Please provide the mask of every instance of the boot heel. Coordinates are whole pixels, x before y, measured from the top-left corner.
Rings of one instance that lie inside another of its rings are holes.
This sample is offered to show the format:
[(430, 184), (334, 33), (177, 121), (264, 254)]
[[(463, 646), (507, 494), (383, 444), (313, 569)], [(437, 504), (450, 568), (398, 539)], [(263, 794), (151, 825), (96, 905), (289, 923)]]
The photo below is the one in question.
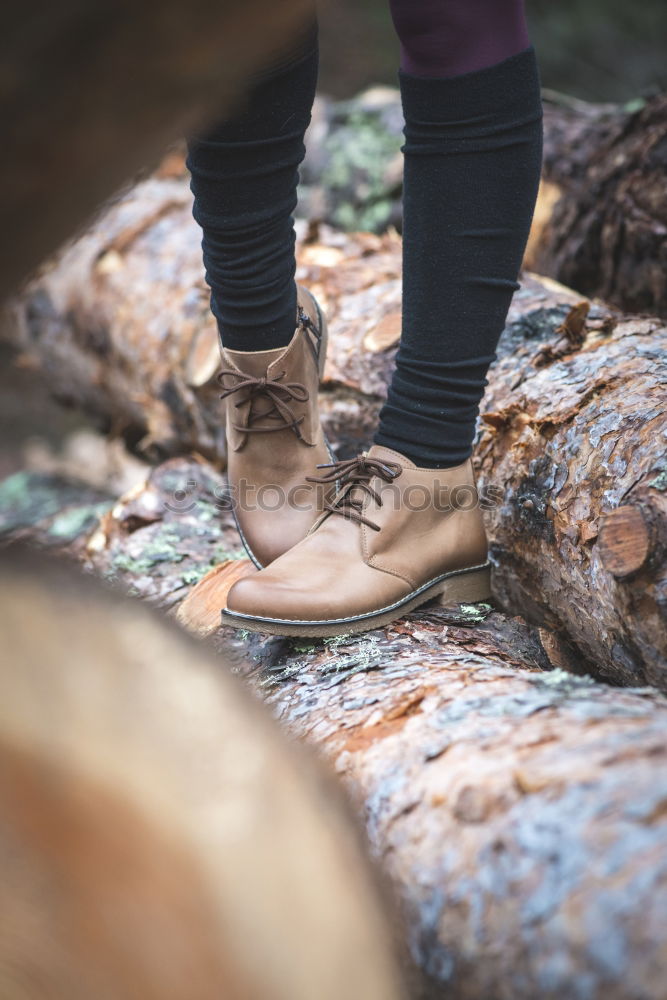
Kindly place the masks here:
[(464, 603), (471, 603), (488, 600), (491, 596), (490, 577), (490, 566), (474, 570), (454, 576), (447, 580), (437, 602), (440, 606), (449, 607)]

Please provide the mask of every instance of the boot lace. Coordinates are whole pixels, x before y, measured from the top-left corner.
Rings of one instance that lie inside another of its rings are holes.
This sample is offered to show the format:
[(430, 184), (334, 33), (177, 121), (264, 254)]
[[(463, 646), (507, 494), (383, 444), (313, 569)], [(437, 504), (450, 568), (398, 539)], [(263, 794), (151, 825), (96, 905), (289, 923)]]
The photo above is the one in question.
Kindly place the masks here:
[[(297, 417), (288, 403), (306, 403), (310, 397), (309, 391), (303, 383), (298, 382), (284, 383), (285, 371), (274, 377), (263, 376), (259, 377), (248, 376), (231, 368), (223, 368), (216, 378), (224, 391), (219, 395), (222, 401), (233, 394), (246, 390), (245, 394), (234, 406), (238, 409), (250, 400), (250, 406), (244, 423), (240, 424), (232, 423), (233, 428), (243, 435), (241, 447), (247, 442), (247, 435), (254, 433), (268, 433), (291, 429), (299, 440), (304, 440), (300, 427), (306, 416)], [(313, 332), (319, 342), (320, 332), (300, 304), (297, 309), (297, 317), (298, 325)], [(271, 405), (261, 412), (254, 409), (255, 400), (266, 398)], [(254, 426), (258, 420), (273, 420), (278, 422), (271, 426)], [(224, 380), (229, 377), (236, 380), (235, 384), (226, 385)], [(316, 349), (312, 349), (317, 360)]]
[(333, 499), (324, 505), (324, 509), (333, 514), (338, 514), (354, 522), (365, 525), (376, 531), (381, 527), (364, 516), (362, 511), (366, 496), (371, 496), (381, 508), (382, 500), (378, 492), (370, 486), (370, 481), (375, 475), (389, 483), (396, 479), (403, 470), (399, 464), (391, 462), (382, 462), (363, 453), (352, 459), (317, 466), (318, 469), (330, 470), (319, 477), (312, 476), (306, 477), (308, 482), (323, 484), (338, 482), (339, 490)]
[[(247, 440), (247, 435), (255, 433), (268, 433), (281, 431), (287, 428), (292, 430), (299, 440), (303, 440), (300, 426), (305, 419), (304, 415), (297, 417), (289, 403), (306, 403), (309, 398), (308, 388), (300, 382), (283, 382), (286, 372), (284, 371), (274, 377), (266, 375), (259, 377), (249, 376), (230, 368), (221, 371), (217, 378), (224, 391), (219, 396), (223, 400), (237, 392), (243, 395), (235, 405), (236, 410), (250, 401), (250, 405), (244, 423), (232, 423), (233, 428), (243, 435), (243, 445)], [(255, 405), (262, 399), (266, 400), (270, 406), (261, 410)], [(258, 422), (267, 419), (275, 422), (271, 426), (263, 425), (257, 426)], [(232, 385), (224, 384), (227, 378), (235, 380)]]

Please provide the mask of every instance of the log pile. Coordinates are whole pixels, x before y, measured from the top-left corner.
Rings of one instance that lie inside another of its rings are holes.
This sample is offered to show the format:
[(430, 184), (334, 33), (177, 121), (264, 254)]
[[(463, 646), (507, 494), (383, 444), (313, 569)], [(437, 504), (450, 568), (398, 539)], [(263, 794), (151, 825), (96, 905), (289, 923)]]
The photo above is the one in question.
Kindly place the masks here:
[[(667, 544), (667, 327), (662, 320), (621, 314), (600, 302), (589, 303), (562, 285), (527, 274), (512, 307), (483, 403), (476, 461), (480, 482), (499, 498), (487, 521), (492, 543), (495, 595), (505, 607), (558, 635), (563, 666), (623, 684), (652, 683), (667, 691), (667, 636), (666, 632)], [(176, 181), (168, 177), (146, 181), (123, 199), (34, 286), (20, 304), (13, 337), (28, 362), (48, 371), (51, 390), (98, 415), (106, 425), (154, 457), (193, 451), (222, 465), (224, 458), (217, 383), (218, 347), (201, 273), (198, 230), (190, 218), (189, 200)], [(400, 238), (395, 234), (346, 234), (312, 226), (299, 242), (299, 276), (314, 292), (328, 312), (332, 337), (322, 397), (326, 430), (340, 458), (366, 447), (390, 375), (400, 328)]]
[[(250, 681), (291, 734), (312, 745), (332, 764), (364, 820), (370, 844), (397, 896), (413, 963), (425, 978), (409, 995), (434, 1000), (447, 992), (472, 1000), (537, 1000), (576, 995), (583, 980), (590, 998), (661, 1000), (665, 976), (664, 927), (667, 917), (666, 700), (648, 689), (617, 690), (555, 668), (558, 638), (483, 604), (451, 612), (426, 607), (388, 628), (360, 637), (314, 642), (250, 636), (219, 629), (218, 609), (226, 587), (243, 572), (256, 572), (246, 560), (232, 559), (208, 575), (213, 547), (224, 542), (231, 525), (228, 512), (210, 520), (223, 483), (204, 463), (175, 458), (153, 472), (146, 487), (120, 500), (76, 550), (87, 566), (169, 609), (191, 628), (207, 634), (220, 656)], [(175, 497), (179, 483), (196, 482), (189, 497)], [(202, 589), (209, 600), (209, 617), (202, 616)], [(185, 583), (201, 577), (194, 590)]]
[[(125, 435), (133, 446), (142, 441), (146, 453), (156, 458), (188, 447), (214, 457), (222, 448), (212, 397), (205, 384), (215, 364), (215, 332), (207, 310), (208, 294), (202, 279), (198, 231), (189, 216), (190, 197), (181, 149), (169, 154), (153, 177), (122, 195), (97, 224), (31, 285), (9, 324), (9, 339), (23, 347), (32, 363), (46, 370), (54, 393), (96, 414), (104, 426)], [(667, 99), (663, 96), (640, 102), (635, 109), (550, 98), (545, 101), (545, 149), (543, 184), (526, 258), (527, 268), (555, 277), (588, 295), (598, 295), (630, 312), (645, 311), (667, 317), (667, 216)], [(384, 88), (340, 106), (321, 98), (316, 107), (303, 206), (316, 219), (340, 221), (346, 205), (350, 224), (364, 217), (363, 197), (345, 189), (344, 204), (328, 182), (326, 149), (337, 155), (336, 176), (345, 176), (345, 136), (367, 118), (374, 141), (368, 171), (387, 159), (388, 176), (355, 178), (360, 191), (372, 191), (392, 204), (385, 214), (400, 226), (400, 101)], [(326, 224), (321, 239), (334, 256), (341, 247)], [(12, 274), (16, 259), (16, 239), (7, 245), (13, 258), (4, 274)], [(317, 225), (310, 222), (309, 236), (317, 236)]]
[[(666, 317), (667, 309), (667, 96), (659, 95), (622, 105), (593, 104), (544, 90), (544, 155), (542, 184), (525, 266), (555, 278), (589, 295), (604, 298), (629, 312), (645, 311)], [(399, 91), (374, 86), (351, 101), (337, 102), (321, 97), (316, 105), (307, 155), (302, 172), (302, 204), (306, 218), (316, 218), (346, 230), (370, 229), (378, 233), (402, 224), (402, 112)]]
[(630, 312), (649, 312), (667, 318), (667, 95), (662, 94), (630, 106), (594, 105), (554, 95), (545, 100), (545, 144), (543, 173), (544, 223), (534, 235), (529, 251), (528, 267), (552, 276), (586, 294), (598, 296)]
[(426, 997), (456, 996), (470, 1000), (553, 1000), (580, 995), (583, 982), (591, 1000), (663, 997), (665, 977), (664, 929), (667, 918), (667, 784), (665, 780), (667, 701), (649, 690), (620, 692), (561, 672), (540, 673), (527, 629), (495, 614), (473, 629), (438, 612), (420, 612), (385, 635), (373, 635), (332, 648), (264, 650), (251, 675), (287, 730), (319, 747), (332, 763), (364, 815), (372, 847), (402, 899), (412, 957), (428, 978)]
[[(290, 734), (310, 743), (333, 765), (365, 822), (368, 839), (397, 896), (413, 968), (410, 996), (431, 1000), (447, 994), (469, 1000), (542, 1000), (585, 995), (588, 1000), (662, 1000), (667, 969), (663, 930), (667, 919), (667, 700), (645, 683), (667, 692), (667, 328), (663, 320), (627, 314), (528, 272), (514, 301), (482, 408), (474, 457), (481, 486), (498, 501), (487, 513), (496, 603), (448, 611), (426, 607), (382, 631), (317, 643), (250, 637), (220, 629), (218, 613), (231, 582), (254, 569), (242, 555), (225, 493), (223, 436), (217, 399), (217, 340), (202, 279), (198, 240), (183, 179), (165, 170), (120, 198), (94, 227), (36, 280), (17, 304), (9, 335), (25, 363), (43, 372), (53, 393), (99, 417), (100, 424), (158, 463), (144, 484), (117, 499), (54, 476), (21, 474), (0, 487), (0, 533), (46, 545), (159, 607), (202, 636), (265, 698)], [(331, 344), (322, 393), (324, 421), (339, 458), (366, 446), (389, 380), (400, 329), (400, 238), (395, 234), (347, 234), (313, 224), (300, 233), (298, 277), (315, 292), (330, 316)], [(21, 603), (49, 623), (60, 658), (69, 655), (59, 615), (38, 590)], [(27, 620), (15, 637), (16, 659), (33, 665), (38, 659)], [(123, 672), (121, 707), (134, 703), (132, 670)], [(1, 714), (3, 739), (22, 717), (8, 710)], [(0, 708), (24, 697), (16, 677)], [(109, 680), (120, 653), (113, 646), (101, 675)], [(153, 674), (144, 706), (160, 687)], [(25, 613), (7, 602), (9, 621)], [(141, 756), (140, 724), (132, 752)], [(11, 571), (4, 586), (13, 600)]]
[[(212, 457), (222, 451), (222, 438), (215, 408), (219, 393), (205, 384), (217, 362), (216, 337), (202, 275), (200, 233), (191, 217), (191, 198), (186, 185), (167, 176), (144, 181), (113, 205), (100, 222), (65, 250), (56, 264), (30, 285), (18, 308), (11, 336), (22, 353), (22, 363), (39, 367), (46, 374), (48, 390), (63, 403), (75, 406), (98, 420), (101, 428), (139, 448), (149, 458), (189, 449)], [(124, 293), (134, 287), (128, 299)]]
[(509, 607), (522, 607), (532, 620), (546, 622), (566, 636), (584, 656), (596, 674), (619, 684), (651, 683), (667, 691), (667, 566), (665, 546), (667, 539), (666, 457), (667, 431), (667, 328), (663, 321), (619, 315), (598, 304), (583, 316), (587, 307), (575, 305), (544, 343), (542, 323), (555, 321), (550, 302), (544, 308), (521, 318), (519, 304), (514, 305), (509, 327), (520, 340), (507, 339), (484, 402), (483, 426), (477, 450), (481, 480), (499, 486), (503, 498), (489, 516), (498, 591)]

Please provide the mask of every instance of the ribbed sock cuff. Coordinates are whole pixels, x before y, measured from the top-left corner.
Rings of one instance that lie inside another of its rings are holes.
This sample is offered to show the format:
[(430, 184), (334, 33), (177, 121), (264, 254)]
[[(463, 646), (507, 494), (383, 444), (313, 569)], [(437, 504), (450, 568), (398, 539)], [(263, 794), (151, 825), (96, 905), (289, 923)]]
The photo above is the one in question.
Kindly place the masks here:
[(513, 120), (535, 120), (535, 106), (541, 107), (539, 70), (533, 45), (528, 48), (492, 66), (453, 77), (418, 77), (399, 69), (398, 77), (404, 113), (406, 121), (437, 123), (469, 123), (474, 129), (475, 123), (496, 122), (499, 116)]

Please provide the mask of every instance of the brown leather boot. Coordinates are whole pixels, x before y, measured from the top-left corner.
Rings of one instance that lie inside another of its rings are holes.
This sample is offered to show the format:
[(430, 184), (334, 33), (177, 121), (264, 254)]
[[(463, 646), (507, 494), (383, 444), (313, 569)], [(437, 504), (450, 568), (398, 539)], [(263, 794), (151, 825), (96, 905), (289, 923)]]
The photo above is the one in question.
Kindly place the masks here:
[(230, 590), (222, 617), (223, 624), (275, 634), (319, 637), (360, 632), (387, 624), (434, 597), (445, 605), (484, 600), (490, 596), (487, 542), (470, 460), (454, 468), (439, 470), (419, 468), (395, 451), (374, 445), (369, 452), (351, 461), (334, 463), (320, 481), (339, 481), (341, 487), (307, 537), (258, 574), (238, 580)]
[(318, 465), (332, 461), (332, 455), (321, 429), (318, 408), (318, 387), (325, 360), (327, 335), (326, 322), (315, 299), (306, 289), (299, 287), (295, 334), (287, 347), (255, 352), (222, 350), (223, 368), (219, 376), (225, 402), (229, 484), (238, 529), (249, 556), (259, 568), (268, 564), (304, 538), (321, 513), (334, 490), (306, 480)]

